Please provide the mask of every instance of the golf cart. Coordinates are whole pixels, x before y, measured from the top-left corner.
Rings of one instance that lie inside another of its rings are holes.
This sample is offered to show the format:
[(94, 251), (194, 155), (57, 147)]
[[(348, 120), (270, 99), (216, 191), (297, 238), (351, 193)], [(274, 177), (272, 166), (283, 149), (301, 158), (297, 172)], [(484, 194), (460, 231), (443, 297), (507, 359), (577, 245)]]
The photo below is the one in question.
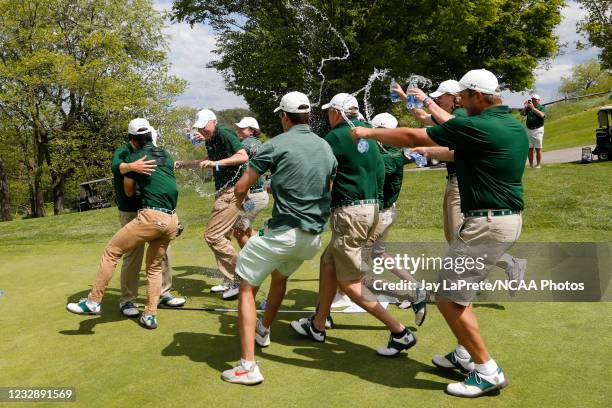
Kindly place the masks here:
[(612, 153), (612, 105), (601, 107), (598, 113), (599, 128), (596, 131), (596, 146), (593, 152), (593, 154), (597, 155), (599, 160), (602, 161), (610, 160), (610, 156)]
[(79, 184), (79, 194), (78, 211), (85, 211), (102, 208), (106, 208), (111, 206), (113, 199), (113, 193), (112, 178), (105, 178), (101, 179), (89, 181)]

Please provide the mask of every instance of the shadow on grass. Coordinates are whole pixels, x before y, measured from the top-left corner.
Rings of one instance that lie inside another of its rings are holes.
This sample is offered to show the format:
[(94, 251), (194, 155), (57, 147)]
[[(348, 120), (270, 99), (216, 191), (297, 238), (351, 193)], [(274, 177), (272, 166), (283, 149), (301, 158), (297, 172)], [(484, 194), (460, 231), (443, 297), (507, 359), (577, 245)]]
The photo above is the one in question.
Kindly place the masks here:
[[(296, 357), (279, 356), (273, 353), (274, 348), (257, 350), (257, 354), (271, 361), (309, 369), (346, 373), (369, 382), (396, 388), (407, 388), (441, 390), (445, 389), (446, 383), (416, 378), (421, 373), (450, 374), (452, 380), (461, 381), (464, 377), (457, 373), (440, 373), (433, 367), (421, 363), (408, 357), (405, 352), (396, 358), (385, 358), (377, 356), (374, 349), (341, 338), (329, 337), (325, 344), (316, 344), (298, 336), (285, 324), (273, 327), (273, 344), (280, 344), (291, 347)], [(175, 334), (172, 343), (162, 350), (162, 356), (186, 356), (194, 362), (205, 363), (220, 373), (224, 370), (232, 367), (228, 361), (235, 362), (239, 357), (240, 343), (237, 334), (237, 316), (228, 314), (218, 314), (221, 334), (183, 332)]]
[[(119, 309), (119, 305), (120, 295), (119, 290), (110, 288), (106, 291), (101, 304), (102, 308), (101, 315), (83, 315), (81, 316), (74, 314), (75, 317), (83, 319), (79, 323), (79, 328), (75, 330), (62, 330), (58, 333), (65, 335), (91, 335), (95, 333), (94, 328), (100, 324), (111, 323), (128, 319), (138, 325), (138, 319), (134, 318), (130, 319), (122, 315)], [(73, 302), (77, 302), (81, 299), (87, 297), (90, 291), (86, 290), (74, 294), (67, 297), (66, 303)]]
[(488, 308), (498, 310), (506, 310), (505, 306), (495, 303), (473, 303), (473, 307), (476, 308)]

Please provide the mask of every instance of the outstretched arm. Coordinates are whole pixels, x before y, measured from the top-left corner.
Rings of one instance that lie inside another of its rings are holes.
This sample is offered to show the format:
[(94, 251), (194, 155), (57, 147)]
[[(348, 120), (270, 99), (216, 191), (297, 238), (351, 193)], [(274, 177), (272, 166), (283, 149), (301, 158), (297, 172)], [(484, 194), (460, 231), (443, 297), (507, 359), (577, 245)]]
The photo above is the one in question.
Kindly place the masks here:
[(234, 194), (237, 200), (237, 205), (241, 208), (243, 202), (247, 195), (249, 190), (256, 182), (261, 175), (251, 167), (249, 166), (236, 184), (234, 188)]
[(400, 147), (431, 146), (438, 146), (427, 134), (426, 129), (410, 128), (396, 128), (392, 129), (382, 128), (372, 128), (356, 127), (351, 130), (351, 135), (355, 141), (361, 138), (373, 139), (389, 145)]

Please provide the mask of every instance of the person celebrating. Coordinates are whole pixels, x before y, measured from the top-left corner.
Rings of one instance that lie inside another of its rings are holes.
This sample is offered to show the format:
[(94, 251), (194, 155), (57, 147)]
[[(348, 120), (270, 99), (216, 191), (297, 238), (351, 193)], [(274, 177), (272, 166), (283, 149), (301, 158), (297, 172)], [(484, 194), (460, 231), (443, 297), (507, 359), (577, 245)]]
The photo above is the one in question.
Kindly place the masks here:
[[(239, 301), (239, 326), (242, 352), (240, 363), (235, 367), (222, 373), (222, 379), (232, 383), (251, 385), (261, 383), (264, 379), (255, 360), (255, 338), (263, 346), (270, 344), (270, 327), (284, 297), (287, 279), (298, 269), (303, 262), (314, 257), (321, 246), (321, 234), (329, 216), (331, 199), (330, 188), (336, 170), (337, 162), (328, 144), (311, 131), (309, 126), (311, 106), (307, 96), (299, 92), (290, 92), (283, 97), (274, 112), (279, 114), (284, 132), (263, 144), (254, 158), (250, 160), (245, 173), (235, 187), (236, 205), (240, 205), (252, 187), (267, 170), (272, 173), (271, 187), (274, 200), (272, 218), (268, 220), (264, 232), (249, 239), (239, 255), (236, 272), (241, 279)], [(266, 310), (262, 320), (256, 320), (255, 296), (262, 283), (271, 273), (272, 279)]]
[(236, 199), (234, 193), (234, 187), (242, 173), (242, 165), (248, 161), (248, 156), (238, 137), (234, 131), (224, 125), (217, 123), (216, 115), (211, 110), (203, 109), (197, 113), (196, 120), (192, 126), (197, 132), (194, 141), (205, 142), (208, 156), (201, 160), (190, 162), (176, 162), (176, 168), (192, 167), (207, 168), (212, 168), (215, 185), (215, 201), (205, 231), (204, 239), (214, 254), (218, 267), (224, 278), (222, 283), (211, 288), (212, 293), (221, 293), (224, 300), (236, 299), (238, 292), (238, 284), (235, 280), (235, 270), (237, 254), (230, 240), (232, 229), (242, 213), (242, 208), (236, 206)]
[(452, 241), (448, 256), (452, 258), (483, 256), (487, 255), (484, 268), (474, 267), (464, 271), (440, 270), (439, 279), (446, 289), (439, 290), (436, 294), (437, 305), (461, 347), (445, 356), (435, 355), (432, 360), (435, 365), (445, 369), (457, 369), (469, 371), (467, 378), (461, 382), (449, 384), (446, 389), (449, 394), (464, 397), (476, 397), (504, 387), (507, 383), (505, 374), (490, 355), (481, 334), (471, 301), (477, 295), (474, 290), (453, 291), (449, 289), (460, 280), (476, 283), (483, 281), (498, 258), (502, 256), (520, 236), (522, 221), (521, 212), (524, 206), (522, 180), (528, 148), (527, 136), (523, 127), (511, 114), (507, 106), (499, 105), (496, 96), (498, 81), (494, 74), (484, 69), (468, 71), (460, 80), (462, 104), (469, 116), (464, 118), (456, 117), (441, 125), (423, 129), (408, 128), (386, 129), (370, 129), (358, 126), (351, 133), (354, 139), (371, 138), (387, 144), (398, 146), (443, 146), (455, 151), (454, 155), (461, 198), (461, 206), (465, 219), (459, 231), (459, 239)]
[(384, 166), (377, 144), (373, 141), (363, 141), (357, 146), (352, 142), (350, 132), (352, 126), (368, 126), (357, 119), (358, 103), (354, 96), (346, 93), (339, 93), (327, 104), (323, 105), (322, 109), (327, 109), (329, 123), (332, 129), (325, 137), (338, 162), (338, 169), (332, 191), (332, 210), (330, 222), (332, 230), (332, 237), (321, 259), (319, 295), (319, 305), (314, 316), (291, 322), (291, 327), (299, 334), (318, 342), (324, 342), (326, 338), (325, 326), (332, 302), (338, 286), (352, 301), (385, 324), (391, 333), (387, 345), (378, 349), (377, 354), (387, 357), (396, 356), (403, 350), (407, 350), (416, 344), (416, 337), (411, 331), (401, 324), (381, 305), (367, 288), (362, 285), (364, 275), (362, 265), (363, 249), (374, 234), (379, 215), (379, 202), (383, 200)]
[(175, 210), (178, 197), (178, 192), (173, 170), (174, 163), (168, 152), (152, 145), (151, 129), (146, 119), (138, 118), (131, 121), (128, 127), (131, 142), (136, 149), (125, 162), (133, 162), (146, 156), (146, 160), (155, 160), (156, 169), (149, 175), (131, 172), (124, 175), (124, 190), (127, 197), (134, 196), (137, 183), (141, 196), (142, 207), (138, 212), (137, 217), (121, 228), (112, 238), (105, 248), (92, 289), (87, 298), (75, 303), (67, 303), (67, 311), (78, 314), (100, 314), (101, 308), (100, 303), (118, 262), (125, 253), (147, 242), (146, 269), (148, 284), (148, 295), (144, 313), (140, 316), (140, 323), (147, 329), (157, 329), (156, 313), (161, 291), (162, 271), (161, 264), (170, 241), (174, 239), (178, 230), (178, 219)]
[[(268, 193), (264, 190), (265, 176), (262, 174), (250, 189), (248, 195), (248, 200), (253, 203), (253, 208), (241, 215), (237, 222), (234, 224), (233, 234), (242, 249), (248, 240), (253, 234), (252, 224), (258, 214), (268, 206), (269, 200)], [(258, 123), (256, 119), (252, 117), (245, 117), (235, 124), (238, 135), (247, 154), (250, 160), (255, 157), (262, 144), (259, 139), (260, 132)]]

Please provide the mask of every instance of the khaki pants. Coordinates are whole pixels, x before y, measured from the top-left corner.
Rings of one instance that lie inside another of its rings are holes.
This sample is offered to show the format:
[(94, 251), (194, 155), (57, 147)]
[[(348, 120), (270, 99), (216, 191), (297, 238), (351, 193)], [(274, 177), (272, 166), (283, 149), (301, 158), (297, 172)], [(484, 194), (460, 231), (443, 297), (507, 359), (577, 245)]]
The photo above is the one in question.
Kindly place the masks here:
[[(145, 244), (144, 243), (123, 254), (123, 259), (121, 271), (121, 297), (120, 302), (134, 301), (138, 297), (139, 276), (144, 255)], [(168, 247), (161, 263), (162, 271), (162, 276), (161, 297), (168, 295), (172, 287), (172, 272), (170, 260), (170, 248)], [(129, 223), (137, 216), (138, 212), (133, 212), (119, 211), (119, 219), (122, 227)]]
[(237, 259), (237, 254), (230, 240), (233, 227), (243, 211), (237, 207), (233, 187), (221, 193), (216, 199), (209, 219), (206, 228), (204, 238), (206, 242), (214, 254), (219, 269), (226, 279), (232, 281), (235, 276), (235, 270)]
[(443, 210), (444, 233), (446, 239), (449, 244), (455, 239), (457, 231), (463, 222), (464, 218), (461, 209), (461, 203), (458, 182), (456, 175), (454, 175), (449, 177), (446, 186), (444, 195)]
[(373, 235), (378, 224), (378, 204), (362, 204), (358, 205), (337, 208), (331, 211), (330, 222), (332, 230), (331, 240), (322, 256), (322, 262), (334, 265), (338, 281), (347, 281), (360, 280), (364, 274), (362, 267), (362, 254), (368, 241)]
[[(518, 239), (522, 228), (522, 217), (520, 213), (515, 215), (499, 216), (467, 217), (457, 232), (457, 237), (452, 243), (446, 256), (455, 260), (453, 268), (440, 270), (439, 281), (443, 286), (435, 296), (444, 298), (464, 306), (468, 305), (477, 294), (477, 290), (470, 288), (466, 288), (459, 290), (451, 289), (452, 285), (464, 281), (471, 284), (478, 283), (486, 279), (492, 267), (500, 262), (505, 257), (509, 257), (505, 254)], [(472, 263), (468, 266), (466, 262), (469, 258), (480, 261)]]
[(167, 214), (149, 209), (143, 209), (138, 212), (137, 217), (120, 229), (110, 240), (103, 253), (94, 284), (88, 298), (93, 301), (100, 303), (103, 297), (106, 288), (111, 278), (119, 260), (125, 253), (147, 242), (149, 243), (146, 256), (146, 271), (148, 283), (148, 294), (145, 312), (149, 314), (155, 314), (159, 300), (161, 288), (161, 264), (167, 248), (171, 240), (175, 238), (178, 227), (178, 218), (176, 214)]

